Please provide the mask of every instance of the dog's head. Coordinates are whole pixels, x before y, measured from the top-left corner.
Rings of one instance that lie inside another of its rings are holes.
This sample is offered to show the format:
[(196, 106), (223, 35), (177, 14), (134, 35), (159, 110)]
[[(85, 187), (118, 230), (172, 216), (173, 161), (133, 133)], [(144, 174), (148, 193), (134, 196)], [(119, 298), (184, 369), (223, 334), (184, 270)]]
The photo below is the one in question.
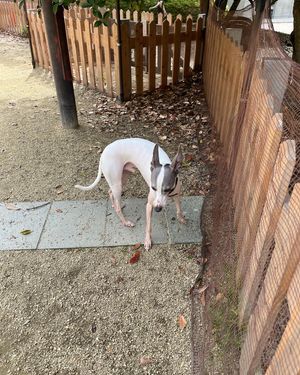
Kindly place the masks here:
[(156, 144), (153, 151), (153, 156), (151, 164), (151, 188), (155, 193), (155, 198), (153, 203), (155, 211), (160, 212), (166, 205), (168, 196), (175, 190), (178, 181), (177, 176), (183, 158), (180, 145), (178, 151), (171, 164), (166, 164), (164, 165), (160, 164), (159, 157), (158, 145)]

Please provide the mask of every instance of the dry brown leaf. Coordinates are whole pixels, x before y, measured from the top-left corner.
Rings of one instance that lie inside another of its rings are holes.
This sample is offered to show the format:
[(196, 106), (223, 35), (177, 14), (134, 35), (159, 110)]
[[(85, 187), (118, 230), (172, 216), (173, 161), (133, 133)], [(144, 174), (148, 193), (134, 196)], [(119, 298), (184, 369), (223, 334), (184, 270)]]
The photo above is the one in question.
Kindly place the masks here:
[(221, 301), (224, 297), (224, 294), (220, 292), (216, 295), (216, 297), (215, 298), (217, 302)]
[(149, 364), (153, 363), (153, 358), (152, 358), (148, 356), (144, 356), (140, 358), (140, 364), (143, 366), (145, 366)]
[(139, 242), (140, 243), (136, 243), (132, 248), (133, 252), (134, 251), (140, 248), (141, 247), (141, 243)]
[(201, 293), (200, 296), (200, 302), (202, 306), (205, 306), (206, 304), (205, 293)]
[(186, 326), (187, 324), (187, 322), (183, 315), (181, 314), (178, 319), (178, 324), (182, 331)]
[(199, 289), (199, 292), (200, 294), (204, 292), (208, 287), (208, 285), (204, 286), (203, 287)]
[(5, 205), (6, 209), (16, 211), (20, 210), (20, 208), (18, 208), (15, 204), (11, 203), (6, 203)]

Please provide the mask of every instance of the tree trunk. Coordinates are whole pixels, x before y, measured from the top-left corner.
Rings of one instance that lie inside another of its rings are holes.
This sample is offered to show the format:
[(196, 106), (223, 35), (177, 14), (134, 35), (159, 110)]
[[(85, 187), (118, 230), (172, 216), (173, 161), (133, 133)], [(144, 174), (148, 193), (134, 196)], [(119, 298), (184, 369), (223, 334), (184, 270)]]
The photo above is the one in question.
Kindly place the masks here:
[(294, 15), (294, 29), (293, 54), (293, 59), (298, 63), (300, 63), (300, 0), (294, 0), (293, 17)]

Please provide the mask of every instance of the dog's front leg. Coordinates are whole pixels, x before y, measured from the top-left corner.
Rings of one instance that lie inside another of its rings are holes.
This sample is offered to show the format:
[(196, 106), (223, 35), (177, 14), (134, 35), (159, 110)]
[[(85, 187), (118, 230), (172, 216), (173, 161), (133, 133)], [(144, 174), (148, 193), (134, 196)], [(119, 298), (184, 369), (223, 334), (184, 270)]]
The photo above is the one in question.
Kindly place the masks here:
[(146, 207), (146, 231), (144, 244), (144, 248), (147, 250), (149, 250), (150, 249), (152, 244), (151, 241), (151, 223), (153, 206), (149, 198)]
[(181, 207), (180, 196), (179, 194), (173, 197), (175, 204), (176, 208), (177, 216), (178, 221), (182, 224), (186, 224), (186, 220)]

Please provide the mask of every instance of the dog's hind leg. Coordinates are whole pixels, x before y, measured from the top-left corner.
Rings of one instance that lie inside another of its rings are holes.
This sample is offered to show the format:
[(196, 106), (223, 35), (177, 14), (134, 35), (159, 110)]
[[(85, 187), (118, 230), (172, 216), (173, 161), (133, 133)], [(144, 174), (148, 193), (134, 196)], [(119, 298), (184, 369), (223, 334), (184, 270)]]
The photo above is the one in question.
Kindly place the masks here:
[(113, 206), (115, 210), (123, 225), (129, 227), (134, 227), (135, 225), (134, 223), (129, 220), (127, 220), (124, 216), (122, 211), (121, 202), (122, 186), (120, 185), (115, 185), (111, 187), (111, 192), (113, 204)]

